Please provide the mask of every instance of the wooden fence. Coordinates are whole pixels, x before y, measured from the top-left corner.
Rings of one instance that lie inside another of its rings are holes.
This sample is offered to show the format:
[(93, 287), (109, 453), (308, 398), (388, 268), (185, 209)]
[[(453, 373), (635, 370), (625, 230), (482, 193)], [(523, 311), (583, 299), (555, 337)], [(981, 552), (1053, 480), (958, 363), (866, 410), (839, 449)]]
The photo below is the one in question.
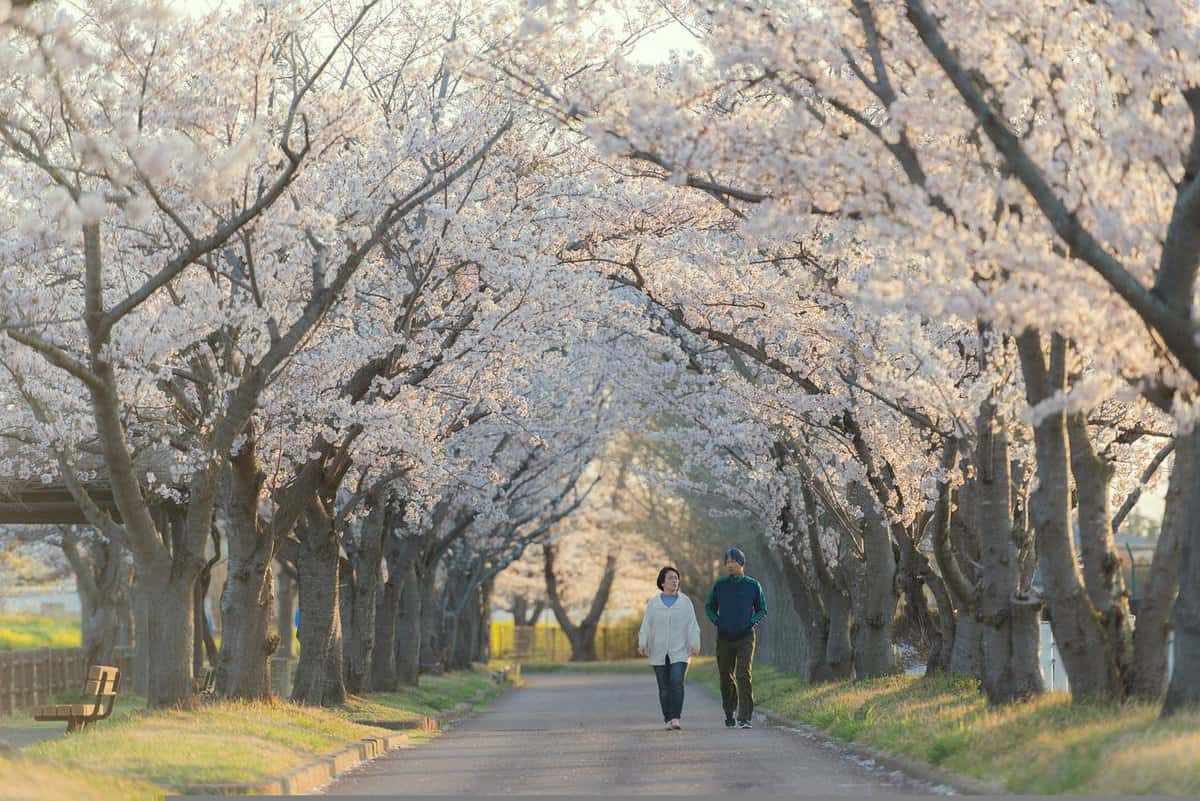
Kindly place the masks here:
[[(51, 649), (43, 648), (0, 652), (0, 716), (10, 715), (39, 705), (52, 702), (64, 693), (78, 693), (83, 687), (88, 669), (82, 648)], [(123, 652), (114, 660), (122, 672), (122, 682), (127, 677), (131, 662), (130, 654)]]

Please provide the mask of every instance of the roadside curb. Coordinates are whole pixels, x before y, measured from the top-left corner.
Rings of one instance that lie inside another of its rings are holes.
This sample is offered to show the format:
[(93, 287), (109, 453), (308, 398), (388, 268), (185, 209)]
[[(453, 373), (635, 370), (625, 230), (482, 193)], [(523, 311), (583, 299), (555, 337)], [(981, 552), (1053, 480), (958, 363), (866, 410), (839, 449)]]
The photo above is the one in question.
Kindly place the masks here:
[(239, 784), (205, 784), (181, 786), (172, 789), (183, 795), (299, 795), (307, 793), (327, 783), (351, 768), (407, 743), (408, 735), (399, 734), (366, 738), (335, 753), (317, 758), (286, 773), (253, 783)]
[[(182, 795), (214, 795), (225, 796), (248, 795), (301, 795), (309, 793), (327, 784), (353, 768), (370, 761), (394, 749), (409, 745), (409, 735), (404, 733), (365, 738), (334, 753), (316, 758), (283, 774), (251, 783), (235, 784), (198, 784), (173, 787), (170, 792)], [(495, 686), (477, 691), (470, 701), (460, 703), (439, 715), (401, 721), (369, 721), (362, 724), (386, 728), (433, 732), (440, 731), (444, 725), (461, 719), (471, 713), (479, 703), (496, 698), (507, 689), (519, 685), (520, 673), (518, 665), (515, 669), (493, 672)]]
[(1008, 791), (1002, 787), (976, 778), (949, 771), (916, 759), (883, 751), (861, 744), (836, 738), (810, 724), (785, 718), (762, 708), (756, 710), (772, 724), (800, 730), (806, 734), (862, 759), (869, 759), (887, 769), (900, 772), (910, 777), (933, 784), (944, 785), (963, 795), (1008, 795)]

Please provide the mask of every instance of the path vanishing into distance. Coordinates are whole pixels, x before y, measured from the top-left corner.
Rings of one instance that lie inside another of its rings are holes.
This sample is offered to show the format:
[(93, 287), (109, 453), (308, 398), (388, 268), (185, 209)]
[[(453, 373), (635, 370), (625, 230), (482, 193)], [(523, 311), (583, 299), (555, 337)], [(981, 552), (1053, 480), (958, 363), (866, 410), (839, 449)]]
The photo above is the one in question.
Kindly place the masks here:
[(697, 682), (688, 682), (682, 731), (667, 732), (662, 725), (654, 677), (648, 667), (645, 675), (575, 674), (526, 675), (524, 687), (508, 692), (480, 714), (460, 722), (427, 744), (395, 751), (344, 775), (325, 789), (329, 795), (437, 795), (542, 794), (683, 795), (741, 791), (798, 795), (860, 795), (923, 794), (945, 790), (858, 761), (800, 732), (759, 722), (751, 730), (725, 729), (720, 702)]

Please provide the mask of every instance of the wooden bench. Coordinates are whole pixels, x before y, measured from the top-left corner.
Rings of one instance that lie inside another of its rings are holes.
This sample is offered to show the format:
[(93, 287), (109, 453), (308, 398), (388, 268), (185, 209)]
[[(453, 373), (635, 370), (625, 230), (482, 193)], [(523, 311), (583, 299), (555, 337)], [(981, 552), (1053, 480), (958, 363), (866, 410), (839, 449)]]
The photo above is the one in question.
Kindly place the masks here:
[(68, 733), (83, 729), (90, 723), (107, 718), (112, 713), (120, 683), (121, 672), (117, 667), (95, 665), (90, 667), (83, 694), (95, 699), (90, 703), (46, 705), (33, 709), (33, 719), (39, 721), (66, 721)]

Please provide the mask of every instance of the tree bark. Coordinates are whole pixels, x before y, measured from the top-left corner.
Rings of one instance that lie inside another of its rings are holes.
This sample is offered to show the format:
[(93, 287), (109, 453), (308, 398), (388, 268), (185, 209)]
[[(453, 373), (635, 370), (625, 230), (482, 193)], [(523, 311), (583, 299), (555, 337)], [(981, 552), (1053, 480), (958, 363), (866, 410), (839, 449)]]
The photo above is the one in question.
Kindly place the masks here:
[(870, 678), (892, 674), (895, 667), (893, 639), (894, 622), (898, 599), (896, 584), (896, 562), (888, 527), (880, 513), (869, 489), (862, 484), (853, 484), (852, 497), (864, 516), (862, 535), (866, 558), (860, 587), (862, 591), (861, 602), (856, 618), (858, 625), (858, 641), (855, 646), (856, 668), (859, 678)]
[(487, 663), (492, 659), (491, 634), (494, 577), (490, 577), (481, 585), (479, 599), (479, 625), (475, 648), (471, 658), (476, 662)]
[(253, 700), (267, 700), (271, 694), (269, 659), (279, 646), (279, 635), (270, 633), (270, 621), (273, 610), (272, 563), (275, 559), (276, 541), (269, 527), (262, 525), (257, 511), (265, 476), (258, 466), (253, 427), (248, 427), (246, 440), (226, 471), (222, 506), (225, 519), (228, 556), (227, 577), (221, 596), (222, 640), (216, 675), (216, 692), (220, 697)]
[(115, 652), (121, 633), (121, 607), (128, 604), (128, 596), (132, 579), (132, 566), (120, 546), (98, 535), (91, 537), (83, 536), (75, 526), (69, 526), (63, 532), (62, 549), (74, 573), (81, 606), (81, 642), (85, 664), (115, 665)]
[(150, 575), (144, 586), (147, 604), (146, 627), (148, 658), (146, 697), (150, 708), (190, 706), (194, 700), (192, 684), (192, 659), (194, 647), (193, 612), (195, 582), (198, 570), (175, 573), (170, 562), (165, 560), (143, 572)]
[(979, 564), (978, 533), (976, 529), (978, 498), (977, 478), (969, 478), (959, 487), (956, 497), (956, 507), (952, 513), (948, 537), (942, 542), (935, 541), (935, 556), (942, 575), (946, 580), (957, 611), (955, 635), (950, 657), (950, 672), (962, 675), (981, 676), (981, 630), (978, 619), (978, 579), (972, 564)]
[(342, 637), (339, 590), (340, 563), (337, 540), (330, 517), (320, 509), (314, 509), (300, 528), (300, 546), (298, 550), (300, 621), (300, 658), (295, 674), (292, 699), (305, 704), (330, 706), (342, 704), (346, 697), (343, 675)]
[[(1192, 442), (1186, 450), (1191, 450), (1188, 471), (1187, 514), (1185, 523), (1181, 528), (1179, 590), (1170, 618), (1174, 636), (1174, 663), (1161, 714), (1165, 717), (1200, 708), (1200, 449)], [(1177, 466), (1180, 458), (1177, 454)]]
[(1019, 594), (1020, 568), (1015, 538), (1010, 458), (1006, 426), (990, 397), (982, 403), (977, 422), (976, 462), (978, 499), (977, 512), (981, 551), (980, 567), (981, 581), (978, 605), (982, 652), (982, 685), (990, 704), (1003, 704), (1026, 700), (1045, 692), (1038, 655), (1040, 598)]
[(276, 629), (280, 642), (277, 655), (292, 659), (295, 654), (294, 642), (295, 636), (294, 622), (295, 600), (295, 581), (285, 572), (278, 562), (273, 569), (273, 573), (276, 579)]
[(419, 610), (420, 620), (416, 630), (419, 634), (419, 666), (442, 668), (438, 660), (441, 631), (440, 605), (436, 593), (436, 581), (437, 563), (429, 565), (422, 565), (418, 574), (420, 583), (420, 600), (414, 607)]
[(1190, 497), (1197, 457), (1198, 433), (1194, 431), (1177, 436), (1174, 461), (1168, 484), (1163, 519), (1149, 574), (1144, 583), (1145, 589), (1139, 600), (1133, 639), (1133, 674), (1130, 695), (1143, 701), (1158, 702), (1163, 698), (1168, 682), (1167, 670), (1171, 612), (1179, 589), (1181, 543), (1188, 525)]
[(1112, 530), (1111, 483), (1114, 472), (1112, 464), (1095, 452), (1088, 430), (1086, 417), (1080, 412), (1067, 417), (1072, 472), (1075, 482), (1078, 505), (1078, 520), (1084, 582), (1092, 606), (1099, 615), (1106, 642), (1105, 651), (1095, 656), (1105, 660), (1115, 699), (1127, 697), (1132, 681), (1133, 649), (1132, 618)]
[[(1107, 645), (1100, 619), (1087, 594), (1077, 562), (1070, 524), (1070, 496), (1066, 413), (1061, 409), (1045, 414), (1033, 430), (1037, 464), (1038, 486), (1030, 498), (1030, 518), (1036, 533), (1036, 542), (1053, 633), (1075, 700), (1121, 698), (1122, 689), (1119, 677), (1112, 671), (1108, 660), (1095, 658), (1105, 654)], [(1033, 407), (1066, 391), (1066, 343), (1062, 336), (1052, 333), (1049, 364), (1044, 359), (1039, 333), (1034, 329), (1028, 329), (1017, 338), (1028, 403)]]
[(371, 664), (375, 647), (377, 597), (381, 579), (381, 564), (384, 538), (388, 531), (387, 501), (381, 498), (371, 509), (363, 526), (360, 545), (351, 552), (351, 563), (354, 577), (353, 588), (352, 619), (346, 657), (346, 689), (353, 694), (361, 694), (368, 689)]
[(383, 540), (383, 557), (388, 571), (379, 598), (375, 621), (375, 644), (371, 660), (371, 689), (378, 691), (393, 691), (398, 687), (397, 664), (397, 629), (399, 620), (402, 591), (407, 582), (415, 582), (412, 560), (416, 557), (416, 540), (403, 537), (403, 529), (398, 526), (389, 525)]
[(400, 599), (400, 610), (396, 634), (396, 661), (397, 681), (399, 686), (417, 686), (419, 681), (421, 652), (423, 639), (423, 604), (425, 593), (421, 580), (414, 566), (410, 564), (406, 570), (401, 586)]

